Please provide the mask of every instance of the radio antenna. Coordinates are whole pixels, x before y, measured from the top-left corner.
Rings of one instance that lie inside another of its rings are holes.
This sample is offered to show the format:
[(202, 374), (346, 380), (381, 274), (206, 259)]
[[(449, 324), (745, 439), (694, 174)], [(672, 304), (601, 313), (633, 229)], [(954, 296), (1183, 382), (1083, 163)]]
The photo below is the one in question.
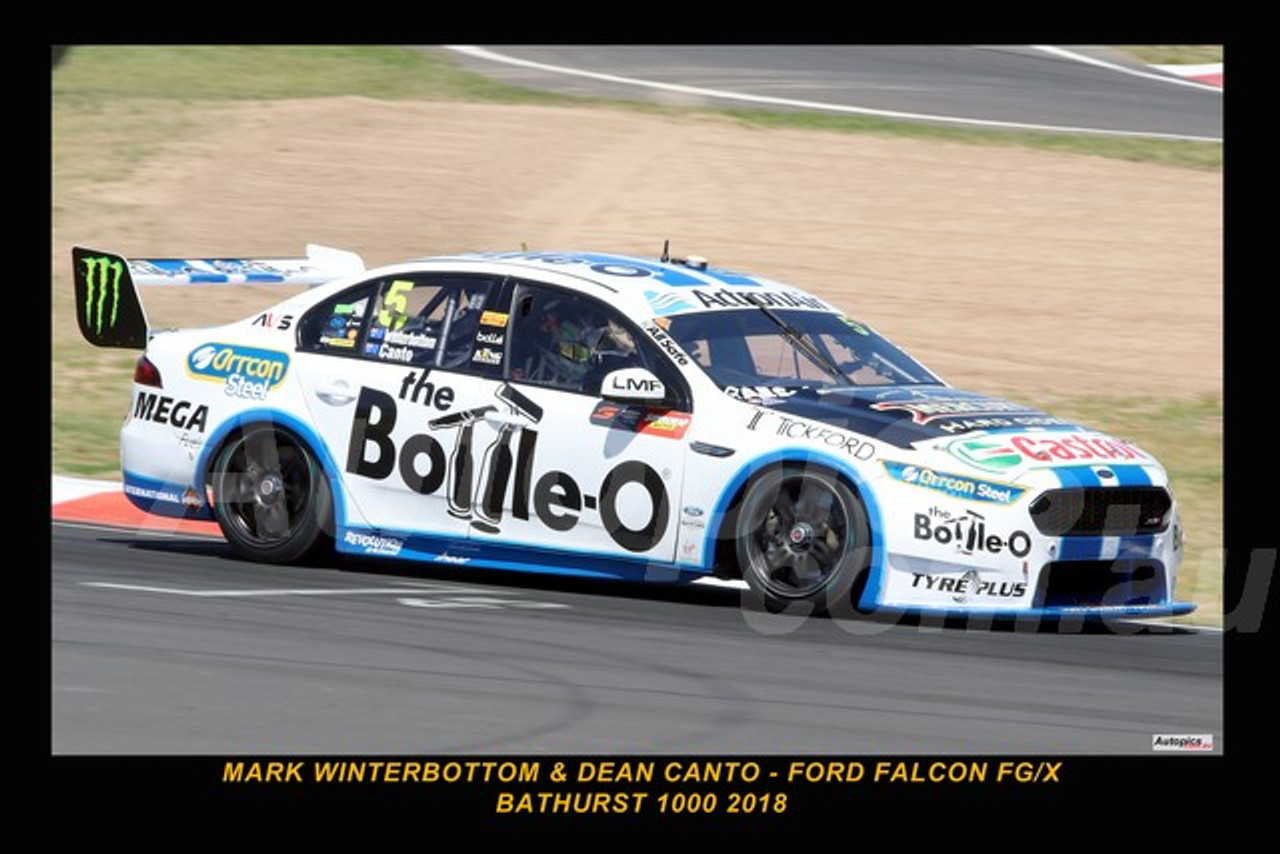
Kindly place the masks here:
[(664, 245), (661, 258), (660, 257), (661, 262), (667, 262), (670, 260), (669, 249), (669, 239), (664, 241)]

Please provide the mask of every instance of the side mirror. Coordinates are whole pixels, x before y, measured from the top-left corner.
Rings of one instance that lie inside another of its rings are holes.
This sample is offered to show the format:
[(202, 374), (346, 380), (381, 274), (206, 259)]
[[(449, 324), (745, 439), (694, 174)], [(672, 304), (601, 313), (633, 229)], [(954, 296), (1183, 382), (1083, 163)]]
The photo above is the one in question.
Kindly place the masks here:
[(647, 403), (661, 403), (666, 397), (665, 384), (646, 368), (626, 368), (613, 371), (605, 375), (600, 390), (600, 395), (607, 400), (622, 402)]

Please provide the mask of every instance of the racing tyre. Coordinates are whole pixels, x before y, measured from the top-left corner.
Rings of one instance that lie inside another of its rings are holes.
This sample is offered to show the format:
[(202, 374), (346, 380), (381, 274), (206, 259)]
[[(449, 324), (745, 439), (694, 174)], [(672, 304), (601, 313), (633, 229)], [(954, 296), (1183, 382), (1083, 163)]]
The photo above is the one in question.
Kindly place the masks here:
[(280, 564), (301, 562), (331, 544), (331, 494), (325, 473), (309, 448), (291, 434), (267, 423), (247, 427), (230, 438), (216, 456), (210, 478), (215, 515), (225, 537), (237, 552), (252, 560)]
[(737, 558), (753, 604), (775, 613), (843, 615), (854, 613), (872, 553), (867, 512), (855, 492), (830, 471), (810, 467), (788, 466), (766, 471), (749, 485), (735, 516), (734, 529)]

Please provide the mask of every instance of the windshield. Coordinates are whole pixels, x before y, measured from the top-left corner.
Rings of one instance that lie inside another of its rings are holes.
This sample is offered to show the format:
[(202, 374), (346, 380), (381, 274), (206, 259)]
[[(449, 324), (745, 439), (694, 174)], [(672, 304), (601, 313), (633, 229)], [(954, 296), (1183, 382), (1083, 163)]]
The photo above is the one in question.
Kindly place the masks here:
[(720, 311), (672, 316), (667, 331), (719, 386), (731, 392), (750, 389), (759, 394), (769, 394), (759, 389), (780, 387), (785, 389), (940, 384), (940, 380), (909, 356), (870, 329), (839, 314), (800, 310), (756, 308), (735, 311)]

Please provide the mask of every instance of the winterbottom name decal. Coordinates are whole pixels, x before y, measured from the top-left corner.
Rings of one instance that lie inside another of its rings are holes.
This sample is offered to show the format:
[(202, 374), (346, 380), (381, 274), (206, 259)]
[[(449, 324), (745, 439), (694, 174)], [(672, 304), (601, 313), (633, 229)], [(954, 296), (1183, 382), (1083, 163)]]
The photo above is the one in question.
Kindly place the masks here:
[(930, 468), (886, 460), (883, 464), (889, 476), (899, 482), (940, 492), (951, 497), (1004, 505), (1015, 503), (1026, 492), (1026, 488), (1004, 483), (987, 481), (935, 470)]

